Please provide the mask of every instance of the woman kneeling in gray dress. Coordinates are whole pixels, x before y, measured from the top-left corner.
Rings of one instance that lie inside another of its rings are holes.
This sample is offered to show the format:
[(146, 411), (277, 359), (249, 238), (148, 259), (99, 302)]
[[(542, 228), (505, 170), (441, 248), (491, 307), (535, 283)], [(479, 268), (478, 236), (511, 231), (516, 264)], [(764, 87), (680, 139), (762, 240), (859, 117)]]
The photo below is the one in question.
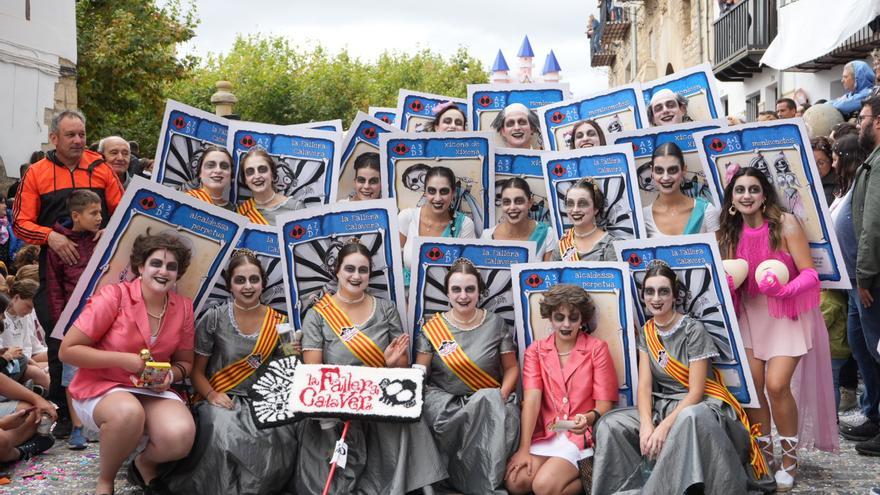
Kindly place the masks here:
[(192, 452), (168, 477), (167, 482), (173, 493), (233, 493), (268, 494), (293, 492), (292, 474), (298, 450), (296, 425), (285, 425), (259, 430), (252, 419), (252, 405), (247, 393), (255, 378), (256, 369), (278, 351), (276, 325), (285, 321), (286, 317), (260, 302), (267, 276), (255, 254), (251, 250), (240, 249), (234, 252), (224, 273), (226, 285), (232, 296), (232, 301), (210, 309), (200, 319), (196, 327), (195, 358), (191, 379), (199, 401), (194, 408), (199, 431)]
[(616, 410), (603, 417), (596, 427), (597, 437), (593, 484), (593, 494), (628, 493), (671, 494), (696, 493), (757, 493), (774, 491), (775, 487), (762, 454), (750, 432), (749, 421), (741, 406), (727, 389), (719, 372), (712, 367), (710, 359), (719, 356), (715, 344), (701, 322), (678, 312), (674, 307), (681, 290), (675, 272), (661, 260), (648, 265), (641, 294), (647, 310), (653, 316), (636, 336), (639, 353), (638, 407)]
[(515, 345), (505, 321), (495, 314), (476, 307), (485, 285), (479, 272), (470, 260), (459, 258), (451, 266), (445, 278), (444, 284), (451, 310), (444, 313), (435, 313), (423, 327), (417, 343), (416, 363), (425, 366), (428, 376), (424, 404), (424, 417), (431, 429), (450, 474), (448, 483), (453, 490), (467, 494), (491, 494), (501, 487), (507, 460), (517, 443), (520, 412), (513, 393), (519, 377)]
[[(326, 294), (307, 312), (302, 325), (303, 361), (307, 364), (331, 364), (382, 367), (408, 367), (409, 337), (403, 332), (397, 308), (389, 301), (373, 297), (366, 292), (372, 271), (370, 251), (354, 237), (340, 249), (334, 269), (338, 282), (338, 290), (334, 295)], [(345, 467), (336, 469), (332, 485), (332, 494), (349, 494), (401, 495), (447, 478), (447, 473), (430, 433), (424, 421), (406, 424), (366, 421), (351, 421), (347, 434), (348, 454)], [(332, 419), (307, 419), (302, 422), (301, 448), (297, 472), (297, 491), (301, 494), (321, 494), (328, 476), (334, 445), (341, 435), (342, 422)], [(341, 338), (344, 328), (346, 340)]]

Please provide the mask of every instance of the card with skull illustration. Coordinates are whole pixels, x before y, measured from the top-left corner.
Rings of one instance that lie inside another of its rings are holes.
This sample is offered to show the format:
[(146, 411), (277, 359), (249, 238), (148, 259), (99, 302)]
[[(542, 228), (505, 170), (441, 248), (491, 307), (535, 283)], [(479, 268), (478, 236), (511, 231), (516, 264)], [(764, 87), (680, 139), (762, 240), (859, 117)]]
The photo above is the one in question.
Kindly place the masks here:
[[(468, 95), (467, 101), (470, 112), (467, 119), (468, 130), (481, 131), (493, 131), (491, 125), (493, 121), (504, 108), (513, 103), (520, 103), (533, 110), (543, 106), (558, 102), (570, 96), (569, 83), (531, 83), (527, 84), (481, 84), (467, 85)], [(499, 133), (496, 137), (496, 146), (505, 146), (504, 142)]]
[[(650, 126), (661, 126), (672, 125), (688, 122), (702, 122), (725, 117), (719, 93), (716, 87), (716, 81), (710, 64), (701, 64), (640, 85), (648, 114)], [(663, 90), (673, 93), (664, 98)]]
[(396, 111), (396, 120), (394, 124), (404, 132), (422, 132), (430, 129), (435, 115), (435, 109), (446, 102), (451, 102), (457, 105), (464, 115), (467, 115), (467, 104), (465, 99), (408, 90), (400, 89), (398, 95), (398, 105)]

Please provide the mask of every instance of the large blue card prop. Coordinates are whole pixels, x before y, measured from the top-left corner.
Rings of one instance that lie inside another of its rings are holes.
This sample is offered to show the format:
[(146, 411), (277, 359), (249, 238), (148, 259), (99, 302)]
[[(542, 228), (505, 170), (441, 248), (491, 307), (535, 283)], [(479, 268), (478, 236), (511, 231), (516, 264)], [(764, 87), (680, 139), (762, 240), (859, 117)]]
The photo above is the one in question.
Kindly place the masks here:
[(575, 125), (581, 121), (589, 119), (596, 121), (603, 131), (606, 141), (610, 143), (610, 135), (619, 132), (637, 130), (648, 126), (646, 109), (638, 83), (620, 86), (582, 98), (569, 99), (541, 107), (536, 110), (541, 124), (541, 131), (544, 141), (544, 148), (548, 150), (567, 150)]
[(547, 195), (542, 163), (541, 159), (543, 152), (539, 150), (534, 150), (507, 148), (495, 148), (495, 219), (497, 225), (505, 220), (501, 205), (501, 184), (514, 176), (521, 178), (529, 184), (533, 197), (533, 205), (529, 213), (531, 219), (551, 224), (551, 212)]
[[(537, 84), (476, 84), (467, 86), (468, 95), (467, 100), (470, 113), (467, 117), (468, 130), (480, 131), (481, 130), (490, 131), (494, 130), (491, 126), (492, 122), (505, 107), (514, 103), (520, 103), (533, 110), (543, 106), (559, 102), (570, 96), (569, 83), (541, 83)], [(504, 146), (503, 140), (498, 133), (496, 137), (496, 146)]]
[(718, 129), (727, 125), (725, 121), (719, 119), (714, 121), (694, 122), (659, 128), (650, 128), (617, 134), (612, 137), (614, 144), (631, 144), (638, 176), (638, 183), (641, 201), (644, 206), (651, 205), (659, 194), (653, 181), (651, 172), (652, 164), (652, 155), (657, 147), (670, 142), (675, 144), (681, 149), (685, 164), (685, 176), (682, 182), (682, 192), (689, 197), (700, 197), (718, 206), (720, 200), (712, 194), (712, 189), (708, 183), (709, 172), (699, 153), (693, 137), (694, 133), (706, 130)]
[[(758, 407), (758, 402), (733, 305), (714, 234), (694, 234), (694, 235), (620, 241), (614, 243), (618, 257), (629, 265), (634, 294), (641, 294), (645, 274), (651, 261), (657, 259), (663, 260), (676, 272), (678, 279), (686, 288), (686, 294), (677, 304), (677, 310), (701, 321), (717, 346), (720, 356), (713, 360), (713, 365), (720, 370), (729, 390), (744, 407)], [(650, 316), (640, 298), (635, 306), (639, 332)]]
[(95, 248), (94, 252), (53, 331), (53, 335), (62, 335), (76, 319), (91, 295), (105, 285), (134, 279), (129, 260), (133, 244), (139, 234), (172, 233), (191, 249), (192, 257), (188, 269), (176, 284), (176, 292), (193, 300), (194, 310), (198, 313), (224, 267), (247, 223), (244, 217), (139, 177), (134, 177)]
[(425, 126), (433, 122), (435, 107), (445, 102), (450, 101), (456, 104), (465, 116), (467, 113), (467, 105), (464, 99), (400, 89), (399, 91), (395, 125), (400, 129), (406, 132), (419, 132), (426, 130)]
[(457, 192), (453, 207), (471, 218), (474, 222), (477, 236), (486, 228), (494, 224), (495, 209), (490, 201), (490, 195), (494, 188), (494, 149), (491, 132), (461, 132), (457, 133), (406, 133), (384, 134), (380, 136), (380, 155), (383, 166), (382, 175), (383, 197), (395, 198), (400, 212), (407, 208), (422, 206), (425, 189), (425, 175), (432, 166), (443, 166), (450, 168), (457, 177)]
[(378, 107), (370, 106), (367, 113), (371, 116), (387, 124), (391, 125), (395, 125), (397, 120), (397, 109), (390, 107)]
[(231, 121), (226, 144), (233, 157), (233, 176), (236, 187), (235, 201), (246, 199), (252, 195), (241, 179), (241, 158), (248, 151), (257, 146), (266, 150), (276, 161), (278, 172), (274, 186), (276, 191), (308, 206), (324, 204), (335, 198), (337, 182), (333, 175), (339, 167), (340, 153), (340, 137), (338, 132), (308, 129), (306, 125), (280, 126), (248, 122), (239, 122)]
[(701, 64), (643, 84), (641, 86), (646, 109), (650, 104), (652, 98), (659, 90), (668, 89), (687, 100), (687, 121), (706, 121), (725, 117), (721, 103), (720, 94), (716, 88), (715, 78), (710, 64)]
[[(199, 187), (198, 170), (198, 162), (205, 148), (212, 145), (226, 147), (229, 120), (172, 100), (167, 100), (157, 147), (151, 180), (177, 190), (183, 191)], [(233, 200), (234, 191), (230, 191), (229, 199)]]
[(542, 160), (553, 226), (561, 237), (566, 230), (572, 226), (564, 207), (565, 195), (569, 188), (582, 178), (593, 177), (605, 197), (606, 208), (597, 222), (598, 226), (620, 239), (641, 238), (646, 236), (640, 197), (637, 193), (636, 176), (631, 146), (625, 145), (607, 146), (566, 151), (546, 152), (542, 155)]
[[(247, 223), (235, 249), (249, 249), (255, 253), (266, 275), (266, 283), (260, 301), (285, 315), (289, 314), (286, 297), (280, 251), (278, 245), (278, 229), (274, 226), (262, 225)], [(226, 269), (224, 268), (211, 291), (200, 313), (203, 314), (209, 309), (227, 302), (231, 300), (231, 295), (225, 281)]]
[(412, 281), (409, 291), (407, 324), (415, 343), (425, 322), (435, 313), (450, 310), (448, 299), (444, 286), (444, 280), (449, 268), (456, 259), (465, 258), (471, 261), (480, 272), (486, 287), (485, 293), (481, 294), (478, 306), (503, 318), (512, 333), (514, 328), (514, 310), (510, 266), (516, 263), (528, 263), (535, 260), (535, 246), (533, 242), (438, 238), (417, 238), (413, 250), (419, 263), (412, 270)]
[(619, 386), (618, 406), (631, 406), (636, 404), (637, 365), (632, 312), (633, 300), (626, 264), (618, 262), (547, 262), (524, 265), (513, 265), (513, 290), (516, 314), (516, 325), (521, 364), (524, 356), (525, 349), (535, 341), (547, 337), (551, 332), (549, 321), (540, 316), (540, 303), (543, 299), (543, 293), (556, 284), (570, 284), (582, 287), (589, 293), (597, 308), (597, 315), (592, 335), (601, 339), (607, 343), (616, 369)]
[(355, 177), (354, 164), (358, 157), (365, 153), (379, 153), (379, 136), (384, 133), (397, 131), (393, 126), (359, 111), (342, 143), (342, 152), (339, 171), (333, 175), (338, 178), (338, 191), (335, 200), (349, 199), (354, 196), (354, 185)]
[(342, 133), (343, 128), (341, 119), (332, 119), (334, 120), (310, 122), (308, 123), (295, 124), (283, 127), (287, 128), (302, 128), (316, 130), (329, 131), (338, 133)]
[(723, 200), (727, 168), (733, 166), (754, 167), (761, 171), (774, 186), (784, 209), (793, 214), (800, 220), (809, 242), (814, 265), (824, 288), (847, 289), (851, 287), (842, 254), (822, 189), (821, 178), (816, 167), (807, 132), (801, 119), (756, 123), (701, 132), (694, 135), (702, 160), (707, 163), (711, 179), (709, 183), (717, 196)]
[(368, 291), (373, 296), (391, 301), (398, 307), (402, 322), (405, 317), (405, 299), (399, 230), (397, 223), (397, 209), (392, 199), (339, 203), (314, 207), (288, 213), (279, 217), (279, 244), (282, 248), (282, 263), (287, 302), (291, 310), (290, 319), (297, 329), (301, 328), (302, 319), (310, 307), (326, 293), (336, 293), (337, 280), (333, 269), (339, 251), (350, 238), (356, 237), (372, 254), (371, 261), (372, 267)]

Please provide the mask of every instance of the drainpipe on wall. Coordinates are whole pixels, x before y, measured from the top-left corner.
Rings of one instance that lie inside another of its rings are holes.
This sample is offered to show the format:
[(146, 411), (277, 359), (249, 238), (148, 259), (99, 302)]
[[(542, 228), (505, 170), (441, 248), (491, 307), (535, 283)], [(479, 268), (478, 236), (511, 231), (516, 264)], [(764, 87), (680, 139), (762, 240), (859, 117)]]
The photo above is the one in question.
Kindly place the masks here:
[(638, 78), (637, 73), (637, 13), (638, 6), (634, 5), (630, 5), (629, 7), (632, 20), (631, 27), (630, 28), (632, 40), (631, 47), (631, 82), (635, 82)]

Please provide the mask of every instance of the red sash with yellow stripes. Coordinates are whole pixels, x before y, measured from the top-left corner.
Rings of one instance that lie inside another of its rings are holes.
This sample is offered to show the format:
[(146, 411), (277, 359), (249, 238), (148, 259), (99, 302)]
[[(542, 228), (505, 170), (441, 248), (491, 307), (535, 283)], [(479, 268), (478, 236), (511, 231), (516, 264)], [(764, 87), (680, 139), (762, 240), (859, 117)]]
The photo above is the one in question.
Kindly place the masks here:
[(267, 220), (258, 209), (254, 199), (250, 198), (240, 204), (237, 208), (237, 212), (242, 215), (247, 217), (252, 223), (263, 225), (270, 225)]
[(213, 374), (209, 381), (213, 389), (220, 393), (224, 393), (234, 388), (245, 380), (271, 356), (279, 339), (276, 326), (285, 321), (286, 317), (269, 306), (264, 317), (257, 340), (251, 353), (237, 361), (230, 364)]
[(198, 189), (193, 189), (186, 191), (186, 195), (187, 194), (207, 203), (214, 204), (210, 196), (207, 192), (200, 188)]
[(433, 317), (421, 328), (445, 365), (469, 387), (474, 391), (485, 388), (500, 388), (501, 384), (494, 378), (483, 370), (472, 361), (458, 344), (439, 312), (435, 313)]
[(558, 247), (561, 259), (565, 261), (579, 261), (579, 256), (574, 239), (574, 228), (569, 228), (558, 242)]
[[(718, 399), (731, 406), (735, 411), (739, 419), (750, 433), (750, 445), (751, 463), (756, 477), (761, 478), (769, 474), (768, 467), (756, 440), (760, 433), (759, 424), (751, 425), (744, 410), (738, 401), (727, 388), (720, 373), (717, 369), (713, 369), (716, 379), (707, 378), (705, 391), (705, 395)], [(689, 387), (689, 368), (668, 353), (660, 340), (655, 327), (654, 320), (650, 319), (643, 328), (647, 343), (652, 359), (670, 375), (685, 387)]]
[(329, 294), (325, 294), (313, 307), (324, 319), (346, 347), (351, 352), (366, 365), (372, 367), (385, 367), (385, 361), (384, 352), (377, 346), (375, 342), (357, 328), (348, 317), (338, 306)]

